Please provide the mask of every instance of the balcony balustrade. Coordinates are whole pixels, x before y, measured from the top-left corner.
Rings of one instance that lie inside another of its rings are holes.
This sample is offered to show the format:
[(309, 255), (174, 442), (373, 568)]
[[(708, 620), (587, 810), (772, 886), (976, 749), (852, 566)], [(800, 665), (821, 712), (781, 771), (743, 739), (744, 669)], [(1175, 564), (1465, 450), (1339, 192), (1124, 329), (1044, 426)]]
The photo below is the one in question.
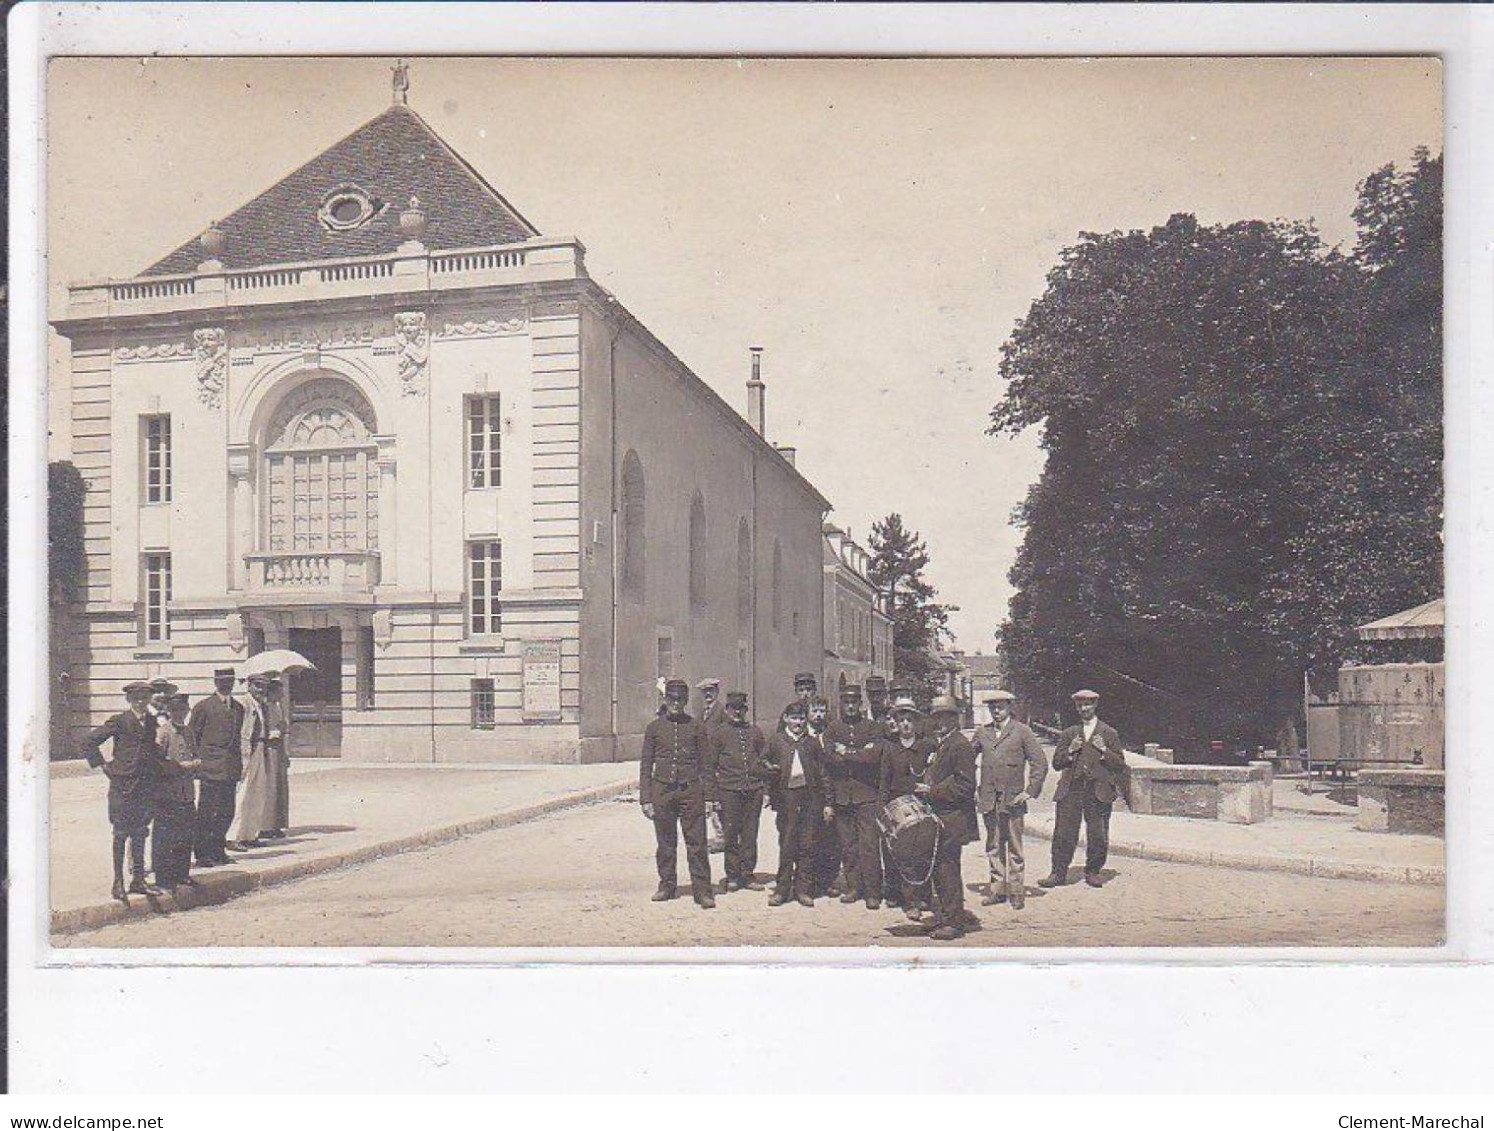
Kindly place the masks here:
[(380, 563), (377, 551), (308, 551), (256, 553), (246, 555), (249, 571), (249, 588), (257, 594), (320, 594), (328, 596), (369, 594), (380, 581)]

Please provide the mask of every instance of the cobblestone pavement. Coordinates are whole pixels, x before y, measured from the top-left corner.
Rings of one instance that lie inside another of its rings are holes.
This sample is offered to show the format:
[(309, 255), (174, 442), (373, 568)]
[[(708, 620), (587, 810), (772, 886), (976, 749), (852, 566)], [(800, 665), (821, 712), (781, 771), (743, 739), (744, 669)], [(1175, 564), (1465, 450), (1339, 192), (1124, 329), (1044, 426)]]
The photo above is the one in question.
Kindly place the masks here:
[[(716, 911), (700, 911), (687, 896), (665, 904), (648, 902), (655, 885), (652, 831), (632, 799), (596, 805), (246, 896), (225, 904), (58, 938), (63, 947), (336, 946), (1000, 946), (1431, 946), (1443, 938), (1444, 901), (1440, 887), (1356, 882), (1125, 859), (1113, 860), (1107, 884), (1097, 891), (1080, 884), (1030, 896), (1025, 911), (980, 906), (978, 893), (968, 901), (983, 926), (955, 944), (931, 943), (899, 913), (822, 899), (813, 907), (768, 908), (766, 891), (721, 896)], [(770, 873), (777, 861), (771, 813), (765, 813), (759, 875)], [(985, 880), (984, 858), (972, 845), (963, 858), (967, 886)], [(1033, 841), (1029, 885), (1046, 872), (1047, 841)], [(712, 856), (713, 874), (719, 877), (721, 856)]]

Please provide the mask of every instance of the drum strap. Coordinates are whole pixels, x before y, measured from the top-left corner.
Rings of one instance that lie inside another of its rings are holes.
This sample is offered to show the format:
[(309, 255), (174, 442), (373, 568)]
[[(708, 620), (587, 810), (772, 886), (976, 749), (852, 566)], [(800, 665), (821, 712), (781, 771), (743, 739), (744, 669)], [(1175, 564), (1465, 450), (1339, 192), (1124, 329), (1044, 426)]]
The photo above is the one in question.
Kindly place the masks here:
[[(921, 887), (930, 881), (936, 866), (941, 836), (943, 829), (942, 822), (936, 820), (933, 850), (929, 867), (924, 877), (919, 880), (913, 880), (905, 875), (895, 859), (891, 861), (892, 869), (907, 883), (916, 887)], [(885, 835), (879, 838), (879, 851), (881, 856), (884, 874), (887, 869), (888, 862), (888, 856), (886, 851), (888, 839)]]

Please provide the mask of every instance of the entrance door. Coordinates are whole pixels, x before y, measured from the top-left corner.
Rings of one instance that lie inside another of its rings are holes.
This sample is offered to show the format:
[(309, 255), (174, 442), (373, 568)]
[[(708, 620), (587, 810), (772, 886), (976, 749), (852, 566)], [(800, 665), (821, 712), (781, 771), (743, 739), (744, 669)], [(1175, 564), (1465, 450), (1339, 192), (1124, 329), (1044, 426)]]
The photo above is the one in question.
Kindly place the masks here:
[(341, 630), (337, 626), (323, 629), (289, 628), (289, 647), (304, 656), (315, 665), (315, 670), (291, 673), (289, 681), (291, 726), (289, 752), (294, 757), (340, 757), (342, 651)]

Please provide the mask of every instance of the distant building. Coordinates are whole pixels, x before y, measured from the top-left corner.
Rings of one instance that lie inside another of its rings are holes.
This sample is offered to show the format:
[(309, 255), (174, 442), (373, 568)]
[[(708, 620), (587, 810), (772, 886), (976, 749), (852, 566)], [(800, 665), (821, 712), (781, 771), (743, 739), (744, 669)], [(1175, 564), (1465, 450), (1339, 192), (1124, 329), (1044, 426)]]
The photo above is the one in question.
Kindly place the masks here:
[(824, 677), (827, 693), (833, 696), (849, 683), (864, 686), (868, 676), (878, 675), (890, 681), (893, 674), (893, 648), (892, 621), (883, 610), (883, 599), (869, 578), (870, 556), (847, 532), (830, 523), (823, 525), (824, 597)]
[[(821, 668), (825, 499), (763, 435), (763, 385), (755, 362), (746, 421), (588, 275), (579, 241), (543, 236), (401, 101), (135, 278), (75, 284), (56, 329), (71, 342), (73, 460), (85, 479), (86, 595), (71, 646), (67, 728), (76, 735), (118, 708), (126, 680), (164, 674), (196, 697), (210, 692), (211, 670), (266, 648), (293, 647), (317, 665), (289, 683), (297, 751), (369, 760), (605, 760), (637, 756), (642, 729), (655, 714), (658, 675), (716, 675), (768, 705), (787, 699), (794, 672)], [(575, 190), (557, 173), (556, 193)]]
[(1011, 690), (1007, 685), (1007, 674), (1003, 658), (998, 654), (969, 653), (964, 655), (963, 660), (969, 679), (969, 697), (976, 722), (982, 723), (986, 721), (987, 715), (984, 708), (984, 700), (987, 693), (1002, 689)]

